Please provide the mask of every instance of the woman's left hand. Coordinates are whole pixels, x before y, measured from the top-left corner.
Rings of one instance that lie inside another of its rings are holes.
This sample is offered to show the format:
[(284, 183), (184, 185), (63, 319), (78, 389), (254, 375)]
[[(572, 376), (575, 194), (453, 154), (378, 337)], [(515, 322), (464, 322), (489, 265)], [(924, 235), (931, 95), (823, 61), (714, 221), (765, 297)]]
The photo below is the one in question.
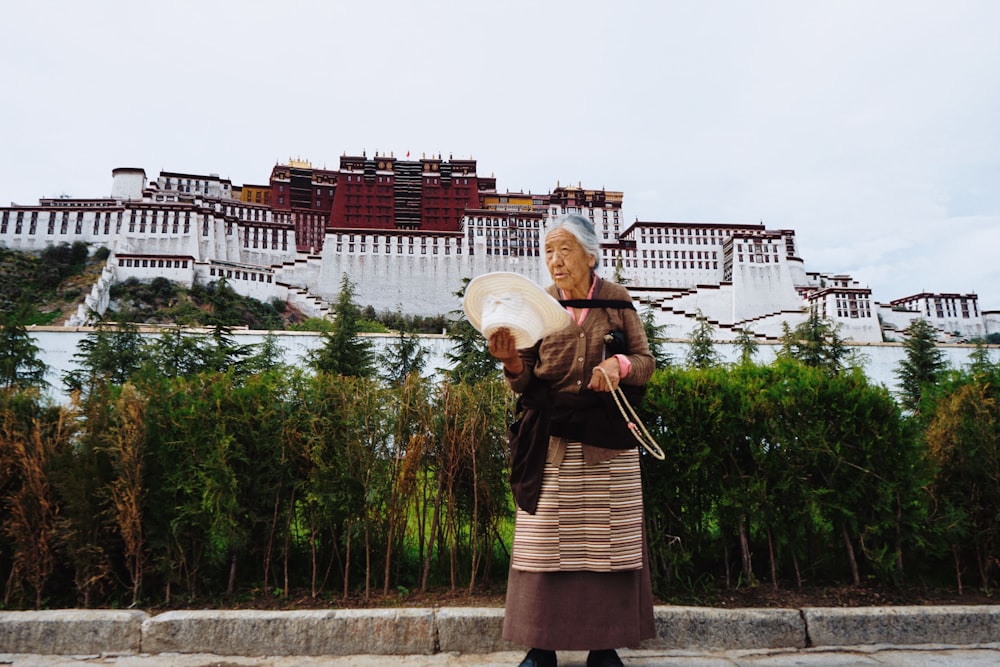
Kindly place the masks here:
[[(610, 392), (619, 386), (620, 378), (620, 367), (617, 358), (613, 357), (609, 357), (601, 362), (598, 367), (593, 368), (591, 380), (588, 385), (588, 389), (600, 392)], [(605, 370), (603, 374), (598, 368)]]

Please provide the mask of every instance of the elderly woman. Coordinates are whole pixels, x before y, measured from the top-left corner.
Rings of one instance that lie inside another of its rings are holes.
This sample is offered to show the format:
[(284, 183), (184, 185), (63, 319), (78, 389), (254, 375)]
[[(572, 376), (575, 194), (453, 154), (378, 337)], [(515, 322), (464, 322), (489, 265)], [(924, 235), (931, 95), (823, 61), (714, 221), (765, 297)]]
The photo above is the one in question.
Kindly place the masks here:
[(556, 667), (556, 650), (588, 650), (587, 667), (612, 667), (623, 664), (615, 649), (655, 636), (651, 587), (644, 531), (639, 452), (634, 439), (622, 427), (626, 420), (608, 408), (609, 391), (618, 386), (639, 388), (649, 380), (655, 366), (640, 319), (625, 288), (596, 276), (600, 246), (591, 221), (575, 214), (556, 219), (544, 239), (545, 262), (554, 284), (547, 289), (572, 315), (571, 323), (527, 349), (517, 349), (511, 332), (501, 327), (489, 337), (490, 352), (503, 363), (504, 376), (514, 391), (544, 404), (547, 444), (536, 501), (519, 502), (507, 594), (503, 637), (531, 648), (520, 667)]

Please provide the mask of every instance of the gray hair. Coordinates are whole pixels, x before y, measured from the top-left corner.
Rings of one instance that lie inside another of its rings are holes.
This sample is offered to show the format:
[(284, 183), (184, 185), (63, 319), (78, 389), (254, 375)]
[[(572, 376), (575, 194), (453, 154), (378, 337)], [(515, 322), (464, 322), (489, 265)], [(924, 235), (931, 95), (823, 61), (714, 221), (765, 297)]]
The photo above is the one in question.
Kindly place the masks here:
[(585, 217), (574, 214), (567, 214), (555, 218), (545, 231), (547, 235), (559, 229), (564, 229), (573, 235), (587, 253), (595, 258), (594, 270), (600, 266), (600, 243), (596, 234), (593, 223)]

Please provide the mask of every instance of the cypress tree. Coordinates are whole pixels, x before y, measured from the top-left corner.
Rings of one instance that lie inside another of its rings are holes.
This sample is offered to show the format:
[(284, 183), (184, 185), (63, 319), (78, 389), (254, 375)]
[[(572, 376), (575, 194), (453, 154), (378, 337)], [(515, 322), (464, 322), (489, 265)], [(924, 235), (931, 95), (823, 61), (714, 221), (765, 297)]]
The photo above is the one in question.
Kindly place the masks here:
[(384, 357), (378, 361), (382, 378), (394, 386), (399, 386), (403, 384), (409, 374), (413, 372), (420, 374), (424, 369), (428, 355), (428, 351), (416, 336), (408, 334), (401, 328), (396, 341), (388, 346)]
[(935, 331), (926, 320), (918, 318), (914, 320), (907, 329), (908, 336), (903, 345), (907, 354), (895, 370), (895, 375), (899, 380), (901, 405), (912, 412), (917, 412), (926, 390), (936, 384), (947, 365), (941, 350), (937, 348)]
[[(451, 311), (459, 317), (449, 333), (449, 337), (452, 341), (452, 351), (445, 353), (446, 359), (453, 364), (448, 372), (453, 381), (474, 384), (495, 375), (498, 369), (498, 360), (490, 354), (487, 341), (471, 324), (465, 317), (464, 310)], [(470, 279), (464, 279), (461, 288), (454, 293), (460, 301), (463, 297)]]
[(344, 272), (341, 281), (341, 287), (335, 307), (336, 318), (332, 330), (321, 335), (324, 345), (309, 356), (310, 365), (317, 371), (355, 377), (370, 377), (373, 373), (373, 355), (371, 343), (361, 338), (359, 334), (361, 329), (361, 309), (353, 300), (355, 292), (355, 286)]
[(713, 327), (699, 310), (697, 317), (698, 323), (690, 334), (691, 341), (686, 360), (689, 367), (697, 369), (705, 369), (719, 364), (719, 356), (714, 346), (713, 335)]
[(48, 367), (39, 357), (40, 349), (25, 327), (24, 322), (29, 312), (28, 304), (22, 304), (14, 311), (4, 317), (0, 331), (0, 388), (5, 389), (34, 387), (41, 388), (48, 384), (45, 377)]
[(739, 363), (745, 366), (753, 363), (753, 357), (758, 353), (759, 344), (751, 330), (743, 328), (740, 328), (736, 340), (736, 345), (739, 351)]
[(640, 316), (647, 339), (650, 351), (654, 359), (657, 368), (664, 368), (672, 365), (673, 359), (665, 347), (666, 338), (664, 334), (666, 327), (665, 325), (657, 325), (655, 319), (655, 312), (651, 306), (642, 311)]
[(850, 354), (850, 350), (838, 333), (837, 328), (833, 323), (820, 317), (816, 310), (812, 309), (807, 320), (790, 330), (787, 322), (783, 322), (782, 346), (778, 357), (795, 359), (809, 367), (822, 368), (834, 374), (841, 373)]

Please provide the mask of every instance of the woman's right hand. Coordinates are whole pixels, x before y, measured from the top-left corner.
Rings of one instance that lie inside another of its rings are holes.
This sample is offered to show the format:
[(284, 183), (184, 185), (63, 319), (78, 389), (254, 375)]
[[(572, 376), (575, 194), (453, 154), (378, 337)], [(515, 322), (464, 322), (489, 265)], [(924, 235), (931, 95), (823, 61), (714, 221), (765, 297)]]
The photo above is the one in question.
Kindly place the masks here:
[(492, 355), (503, 363), (505, 370), (512, 375), (519, 375), (523, 369), (523, 364), (517, 351), (514, 337), (508, 328), (502, 327), (495, 330), (488, 340), (489, 350)]

